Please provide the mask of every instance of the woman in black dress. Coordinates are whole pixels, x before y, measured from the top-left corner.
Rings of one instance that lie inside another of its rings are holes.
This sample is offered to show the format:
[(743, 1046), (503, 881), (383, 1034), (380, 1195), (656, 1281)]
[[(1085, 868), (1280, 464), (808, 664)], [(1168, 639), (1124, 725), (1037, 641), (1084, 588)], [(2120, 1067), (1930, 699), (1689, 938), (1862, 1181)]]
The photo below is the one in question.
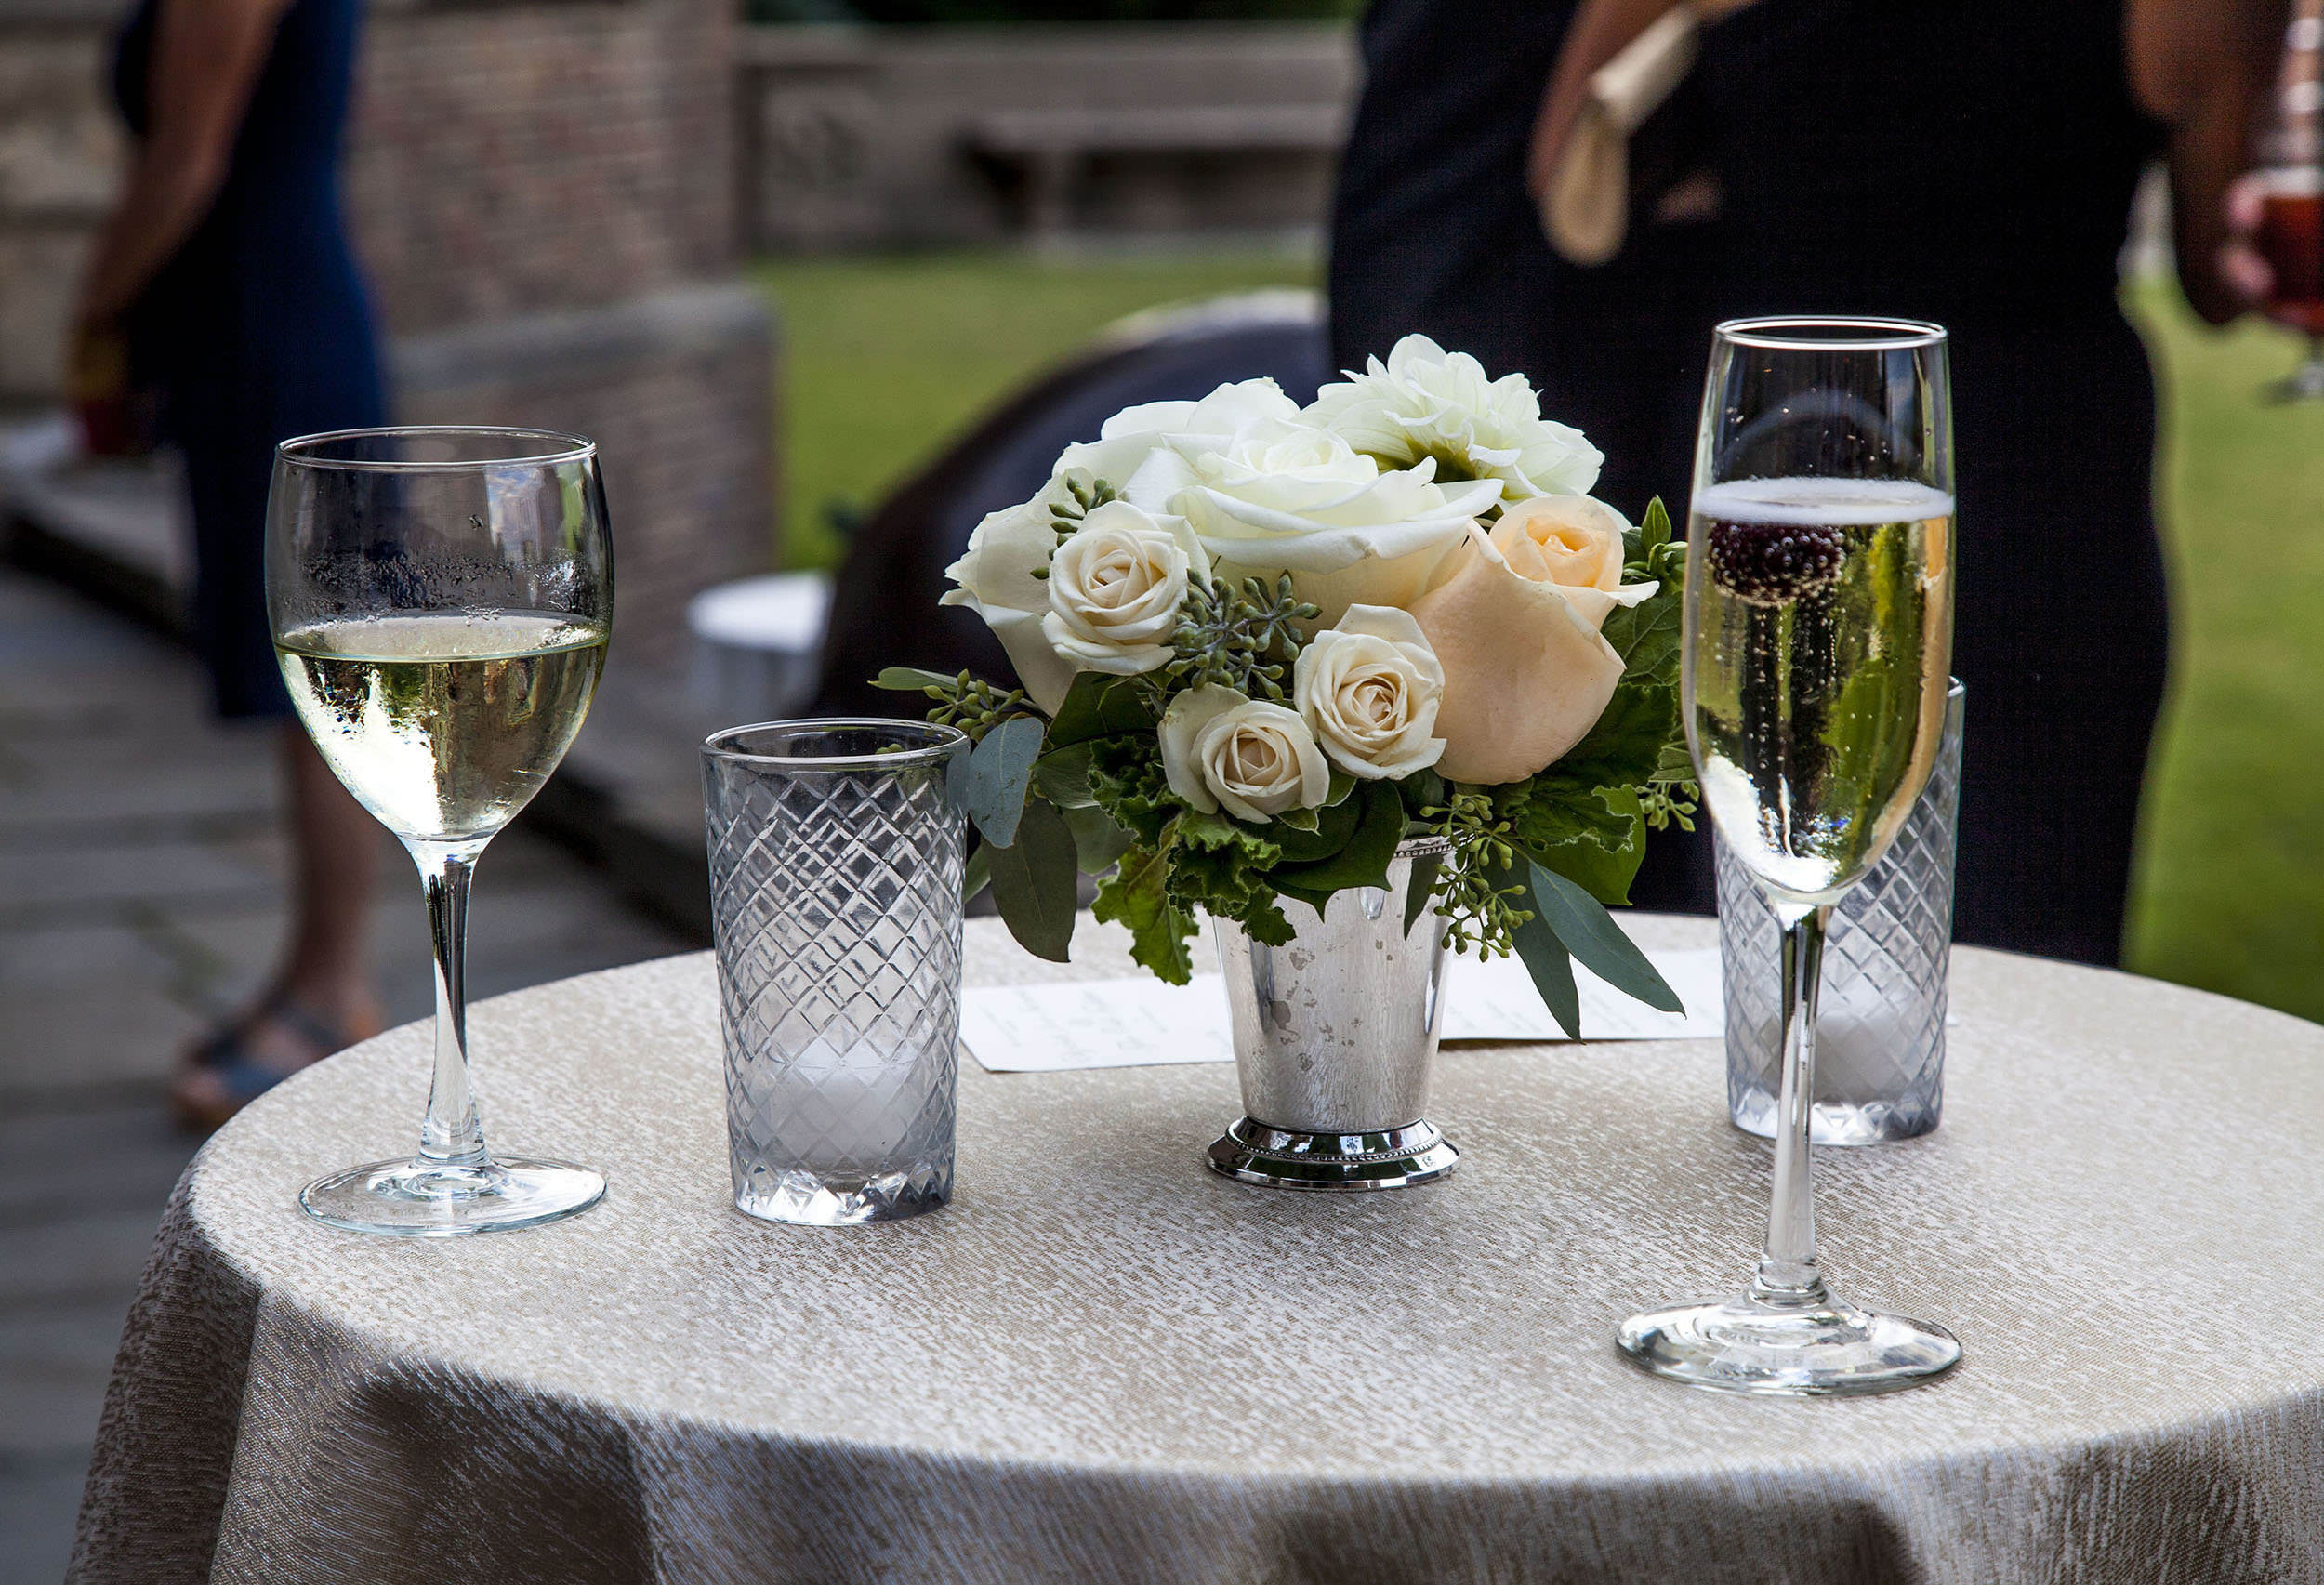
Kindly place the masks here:
[[(2165, 685), (2169, 637), (2164, 573), (2151, 511), (2155, 398), (2143, 348), (2117, 307), (2117, 268), (2133, 187), (2150, 159), (2171, 157), (2182, 278), (2198, 310), (2220, 321), (2246, 305), (2221, 273), (2226, 189), (2243, 161), (2250, 112), (2271, 79), (2282, 9), (2268, 0), (2051, 0), (2036, 7), (1971, 0), (1763, 0), (1706, 30), (1698, 76), (1721, 205), (1705, 236), (1701, 288), (1663, 297), (1695, 350), (1684, 371), (1641, 360), (1642, 406), (1667, 413), (1673, 394), (1697, 402), (1711, 320), (1755, 313), (1876, 313), (1933, 319), (1951, 328), (1961, 535), (1955, 669), (1968, 687), (1956, 936), (1962, 941), (2106, 964), (2118, 960), (2147, 744)], [(1508, 153), (1437, 212), (1444, 223), (1509, 229), (1547, 71), (1532, 83), (1496, 81), (1490, 120)], [(1481, 271), (1433, 288), (1484, 319), (1552, 325), (1588, 310), (1550, 274), (1514, 289)], [(1435, 165), (1407, 144), (1403, 173), (1384, 172), (1366, 149), (1351, 152), (1337, 234), (1343, 251)], [(1406, 310), (1406, 278), (1359, 252), (1334, 259), (1335, 314), (1368, 337)], [(1437, 0), (1380, 0), (1375, 24), (1451, 39), (1470, 30), (1469, 7)], [(1668, 843), (1635, 893), (1642, 902), (1708, 907), (1707, 864), (1670, 865)], [(1398, 105), (1385, 86), (1367, 96), (1370, 121), (1413, 125), (1434, 112)], [(1590, 414), (1559, 401), (1559, 369), (1524, 364), (1550, 394), (1548, 411), (1590, 428)], [(1631, 14), (1624, 39), (1668, 7), (1659, 0), (1591, 0)], [(1663, 494), (1684, 493), (1662, 440)], [(1632, 274), (1629, 288), (1651, 300), (1663, 284)], [(1626, 263), (1616, 260), (1598, 290), (1618, 291)]]
[(361, 0), (144, 0), (125, 28), (116, 61), (116, 96), (136, 141), (129, 178), (84, 281), (75, 335), (85, 365), (120, 362), (105, 350), (125, 340), (137, 372), (163, 393), (165, 427), (184, 455), (197, 551), (193, 627), (223, 718), (279, 718), (296, 870), (296, 917), (278, 972), (254, 1006), (190, 1055), (171, 1094), (188, 1122), (213, 1126), (275, 1080), (379, 1025), (364, 936), (381, 841), (376, 826), (335, 780), (289, 714), (265, 617), (261, 545), (273, 445), (288, 436), (385, 422), (380, 364), (368, 303), (341, 222), (337, 171), (362, 14)]

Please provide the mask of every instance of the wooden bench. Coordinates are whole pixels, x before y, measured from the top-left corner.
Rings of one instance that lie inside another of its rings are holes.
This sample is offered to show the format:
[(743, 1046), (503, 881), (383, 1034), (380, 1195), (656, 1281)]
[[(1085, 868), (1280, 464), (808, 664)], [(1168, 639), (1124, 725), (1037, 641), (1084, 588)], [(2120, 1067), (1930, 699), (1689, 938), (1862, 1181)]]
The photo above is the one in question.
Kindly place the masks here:
[(1333, 155), (1343, 142), (1347, 131), (1345, 109), (1333, 103), (1302, 105), (1036, 109), (990, 112), (973, 119), (966, 131), (967, 145), (977, 154), (1023, 167), (1026, 179), (1026, 226), (1037, 235), (1055, 235), (1071, 229), (1071, 198), (1076, 179), (1089, 160), (1110, 155), (1272, 154)]

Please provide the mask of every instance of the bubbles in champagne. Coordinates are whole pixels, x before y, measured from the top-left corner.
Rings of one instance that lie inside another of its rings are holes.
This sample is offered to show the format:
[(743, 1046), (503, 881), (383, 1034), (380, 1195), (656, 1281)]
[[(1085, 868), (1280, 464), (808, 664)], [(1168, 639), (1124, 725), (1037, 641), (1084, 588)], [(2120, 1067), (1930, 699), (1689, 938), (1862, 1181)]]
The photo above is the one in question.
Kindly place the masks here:
[(1828, 901), (1875, 863), (1924, 783), (1942, 718), (1949, 665), (1951, 496), (1911, 482), (1786, 479), (1736, 481), (1703, 490), (1695, 499), (1688, 640), (1689, 722), (1708, 810), (1728, 845), (1764, 882), (1795, 898)]

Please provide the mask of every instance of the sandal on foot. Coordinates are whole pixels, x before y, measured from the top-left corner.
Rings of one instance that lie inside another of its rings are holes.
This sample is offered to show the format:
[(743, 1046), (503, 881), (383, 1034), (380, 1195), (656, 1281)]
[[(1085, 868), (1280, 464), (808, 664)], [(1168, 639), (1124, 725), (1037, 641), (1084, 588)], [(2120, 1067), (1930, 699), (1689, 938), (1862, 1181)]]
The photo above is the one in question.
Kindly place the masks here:
[(223, 1102), (190, 1097), (175, 1083), (170, 1093), (171, 1107), (180, 1126), (202, 1132), (216, 1129), (246, 1104), (299, 1069), (285, 1069), (259, 1058), (250, 1048), (247, 1036), (257, 1027), (269, 1022), (282, 1026), (317, 1053), (306, 1065), (354, 1044), (359, 1037), (295, 1002), (284, 1000), (264, 1004), (248, 1015), (218, 1029), (193, 1049), (178, 1077), (196, 1071), (215, 1076), (226, 1093)]

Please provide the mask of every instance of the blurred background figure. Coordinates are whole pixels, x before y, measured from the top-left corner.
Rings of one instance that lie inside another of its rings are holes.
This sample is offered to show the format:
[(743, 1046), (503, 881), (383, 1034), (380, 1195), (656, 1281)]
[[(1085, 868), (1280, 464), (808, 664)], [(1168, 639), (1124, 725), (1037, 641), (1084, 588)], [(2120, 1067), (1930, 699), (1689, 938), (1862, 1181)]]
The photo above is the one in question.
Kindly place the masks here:
[[(1754, 313), (1884, 314), (1935, 320), (1952, 329), (1961, 531), (1956, 667), (1968, 685), (1957, 938), (2107, 965), (2118, 961), (2149, 741), (2166, 681), (2170, 620), (2149, 491), (2156, 433), (2153, 381), (2141, 343), (2118, 307), (2118, 260), (2142, 169), (2168, 161), (2180, 282), (2197, 311), (2220, 324), (2251, 304), (2227, 264), (2228, 185), (2246, 165), (2253, 115), (2276, 73), (2285, 12), (2278, 0), (2199, 6), (2140, 0), (2077, 0), (2032, 8), (1847, 0), (1760, 0), (1704, 30), (1700, 63), (1667, 111), (1698, 128), (1703, 168), (1674, 179), (1683, 225), (1647, 206), (1615, 261), (1593, 271), (1562, 264), (1540, 243), (1525, 175), (1553, 169), (1591, 76), (1670, 7), (1664, 0), (1591, 0), (1578, 9), (1510, 7), (1532, 95), (1511, 65), (1478, 97), (1469, 73), (1417, 74), (1398, 61), (1459, 59), (1477, 36), (1472, 7), (1436, 0), (1380, 0), (1366, 27), (1376, 76), (1358, 118), (1335, 226), (1334, 342), (1353, 349), (1390, 323), (1467, 318), (1520, 356), (1559, 416), (1650, 460), (1655, 492), (1681, 495), (1709, 322)], [(1663, 845), (1635, 893), (1642, 903), (1708, 910), (1713, 903), (1706, 839)], [(1633, 516), (1647, 486), (1610, 473), (1603, 491)], [(1414, 268), (1388, 236), (1440, 249), (1441, 269)], [(1687, 326), (1690, 346), (1674, 350), (1653, 328), (1658, 319)]]
[(294, 849), (295, 917), (278, 969), (255, 1002), (190, 1051), (170, 1091), (175, 1110), (190, 1126), (213, 1127), (280, 1077), (378, 1029), (382, 1012), (369, 975), (365, 933), (381, 847), (376, 825), (337, 782), (294, 722), (271, 643), (264, 609), (261, 545), (273, 446), (288, 436), (385, 422), (386, 407), (370, 309), (340, 218), (337, 167), (361, 20), (361, 0), (145, 0), (121, 34), (114, 76), (115, 97), (135, 139), (132, 165), (85, 276), (73, 328), (77, 385), (94, 445), (115, 440), (125, 381), (150, 379), (162, 394), (162, 422), (183, 454), (196, 549), (193, 627), (221, 716), (284, 718), (279, 738)]

